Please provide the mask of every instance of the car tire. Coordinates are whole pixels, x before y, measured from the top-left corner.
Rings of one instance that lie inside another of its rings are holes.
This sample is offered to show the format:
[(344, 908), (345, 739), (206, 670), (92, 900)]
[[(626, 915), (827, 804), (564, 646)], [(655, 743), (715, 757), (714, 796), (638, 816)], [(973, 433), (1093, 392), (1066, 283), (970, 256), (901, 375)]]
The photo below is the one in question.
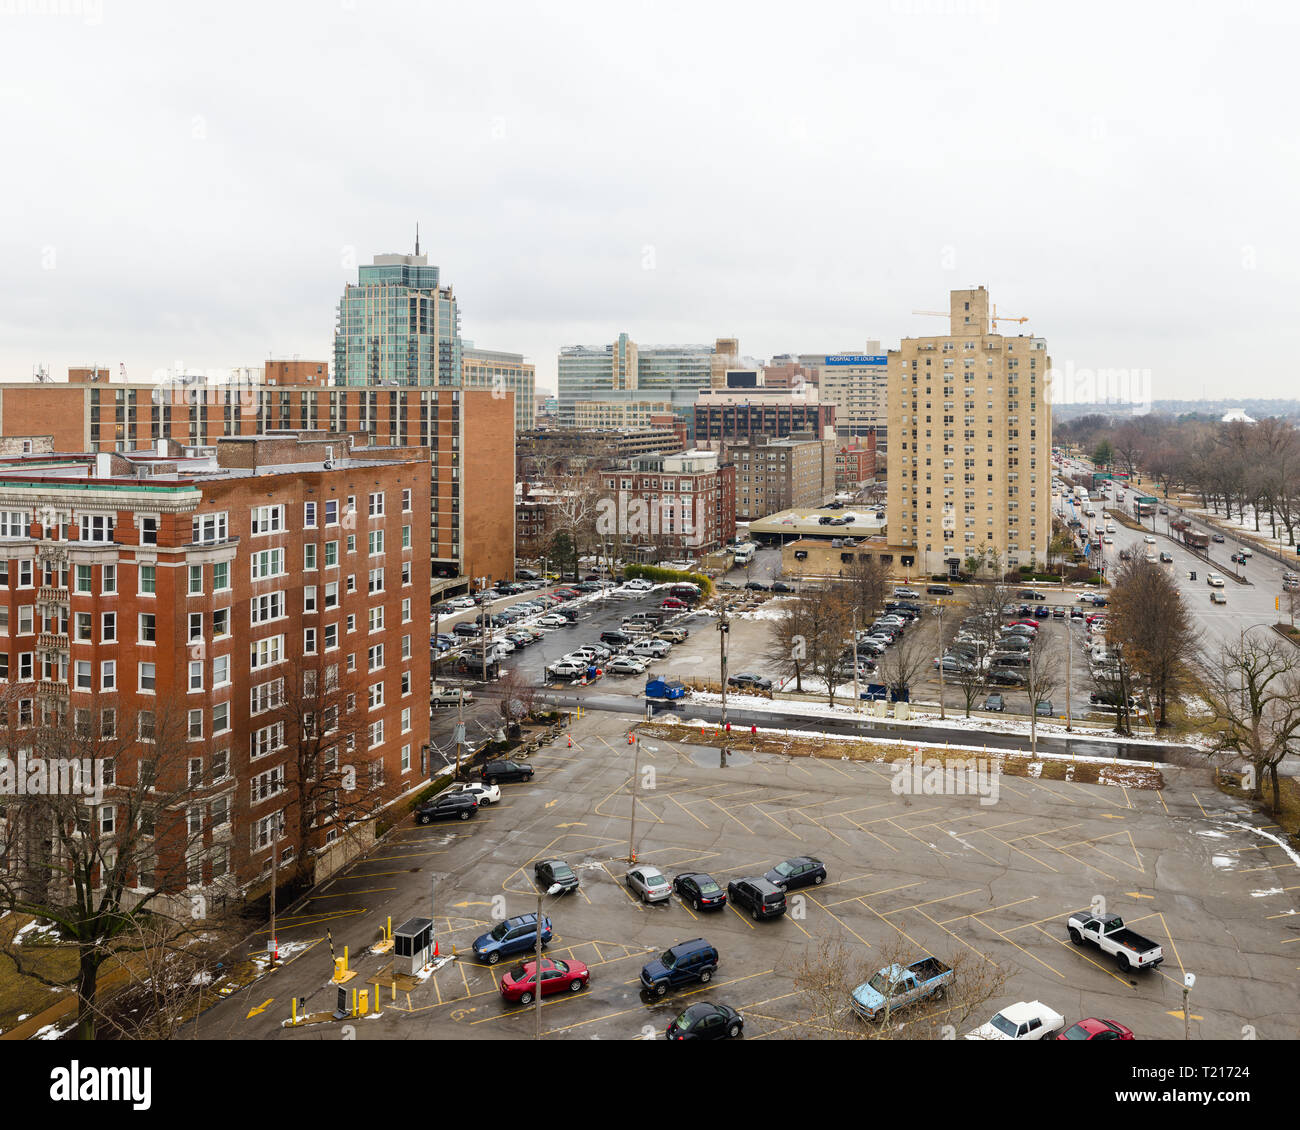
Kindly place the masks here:
[(1116, 954), (1116, 962), (1120, 970), (1127, 973), (1131, 967), (1129, 959), (1125, 953), (1120, 952)]
[(931, 999), (938, 1001), (943, 1000), (946, 994), (946, 987), (940, 984), (930, 995)]
[(698, 899), (692, 899), (692, 909), (697, 912), (700, 910), (700, 904)]
[(825, 880), (825, 875), (817, 875), (814, 880), (814, 885), (819, 885)]
[(494, 951), (487, 956), (486, 960), (489, 965), (494, 965), (500, 962), (500, 954)]
[(576, 980), (570, 983), (569, 990), (574, 993), (581, 991), (586, 988), (586, 982), (582, 980)]
[(735, 1038), (739, 1037), (742, 1031), (742, 1025), (738, 1022), (733, 1022), (727, 1030), (727, 1035), (731, 1038)]
[(667, 991), (667, 985), (660, 983), (655, 986), (655, 991), (656, 995), (661, 997), (665, 995)]
[(1071, 927), (1069, 930), (1070, 941), (1077, 946), (1081, 946), (1084, 944), (1084, 940), (1080, 932), (1076, 929)]
[(707, 984), (712, 979), (712, 971), (706, 969), (700, 973), (699, 977), (700, 983)]
[(470, 811), (466, 810), (461, 812), (459, 817), (461, 820), (465, 820), (469, 819), (471, 814)]
[(518, 1003), (525, 1006), (530, 1005), (534, 999), (533, 994), (529, 992), (524, 992), (519, 998)]
[(421, 814), (418, 818), (418, 822), (422, 825), (426, 825), (430, 823), (431, 819), (429, 815), (425, 814)]
[(760, 918), (760, 914), (757, 906), (751, 910), (752, 917), (757, 922)]

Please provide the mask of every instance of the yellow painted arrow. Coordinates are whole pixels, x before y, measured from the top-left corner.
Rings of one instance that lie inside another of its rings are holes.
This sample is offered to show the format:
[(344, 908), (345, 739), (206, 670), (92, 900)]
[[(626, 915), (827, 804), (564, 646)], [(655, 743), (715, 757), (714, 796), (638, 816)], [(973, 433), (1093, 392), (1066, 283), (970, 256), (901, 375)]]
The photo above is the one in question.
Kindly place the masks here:
[(1102, 818), (1115, 819), (1124, 819), (1124, 817), (1120, 815), (1111, 814), (1107, 813), (1100, 814)]
[(558, 804), (558, 798), (557, 798), (547, 803), (543, 806), (548, 809)]
[[(1172, 1010), (1167, 1012), (1168, 1015), (1177, 1019), (1184, 1019), (1184, 1014), (1182, 1010)], [(1196, 1014), (1191, 1014), (1189, 1019), (1196, 1020), (1204, 1020), (1203, 1016)]]
[(491, 902), (479, 902), (463, 901), (452, 905), (452, 907), (457, 909), (481, 906), (491, 906)]
[(1129, 897), (1135, 898), (1154, 899), (1156, 896), (1135, 891), (1131, 892), (1125, 892), (1125, 895)]
[(264, 1012), (274, 1000), (274, 998), (269, 998), (261, 1004), (251, 1009), (245, 1019), (249, 1019)]
[(567, 823), (562, 823), (555, 826), (559, 828), (568, 828), (582, 826), (588, 826), (583, 822), (571, 822)]

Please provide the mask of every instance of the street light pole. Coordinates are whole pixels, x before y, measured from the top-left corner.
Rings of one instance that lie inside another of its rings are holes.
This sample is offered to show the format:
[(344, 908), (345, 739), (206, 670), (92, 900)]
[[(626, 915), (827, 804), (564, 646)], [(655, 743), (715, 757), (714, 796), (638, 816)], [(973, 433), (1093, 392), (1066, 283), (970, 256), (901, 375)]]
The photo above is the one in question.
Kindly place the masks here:
[(937, 598), (937, 609), (940, 653), (939, 674), (941, 720), (946, 720), (945, 689), (945, 676), (942, 651), (943, 645), (943, 630), (942, 623), (944, 602), (942, 598)]
[(729, 623), (727, 617), (727, 606), (723, 600), (718, 628), (720, 635), (720, 664), (721, 686), (721, 723), (723, 734), (723, 757), (724, 763), (727, 753), (727, 650), (729, 634)]
[(554, 884), (544, 892), (539, 887), (537, 916), (535, 921), (536, 935), (534, 978), (535, 1026), (534, 1040), (541, 1040), (542, 969), (542, 943), (543, 925), (542, 906), (543, 894), (555, 896), (561, 889), (560, 884)]
[(629, 838), (629, 850), (628, 859), (629, 863), (635, 863), (636, 859), (635, 852), (635, 823), (637, 796), (637, 784), (639, 776), (639, 744), (633, 735), (634, 761), (634, 770), (631, 782), (631, 820)]

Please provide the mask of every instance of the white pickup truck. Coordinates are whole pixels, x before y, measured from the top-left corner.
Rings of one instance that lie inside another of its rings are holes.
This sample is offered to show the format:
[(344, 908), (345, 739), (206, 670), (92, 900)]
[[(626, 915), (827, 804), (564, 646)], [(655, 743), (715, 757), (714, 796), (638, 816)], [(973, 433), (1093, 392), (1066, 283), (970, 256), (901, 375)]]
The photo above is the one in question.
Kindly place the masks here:
[(1075, 944), (1081, 946), (1088, 942), (1096, 945), (1104, 952), (1113, 956), (1121, 971), (1155, 969), (1164, 959), (1162, 948), (1148, 939), (1125, 927), (1122, 918), (1113, 914), (1094, 915), (1086, 912), (1080, 912), (1070, 916), (1067, 923), (1070, 940)]

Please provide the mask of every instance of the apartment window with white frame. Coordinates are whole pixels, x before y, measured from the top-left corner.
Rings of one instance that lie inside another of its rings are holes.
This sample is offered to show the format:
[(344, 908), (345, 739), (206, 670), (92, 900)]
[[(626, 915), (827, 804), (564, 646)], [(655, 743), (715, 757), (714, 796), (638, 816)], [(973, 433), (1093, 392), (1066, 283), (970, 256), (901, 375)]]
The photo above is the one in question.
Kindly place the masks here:
[(101, 669), (101, 680), (100, 678), (101, 691), (111, 691), (116, 689), (116, 660), (101, 661), (100, 667)]
[(303, 525), (305, 529), (314, 529), (317, 525), (317, 503), (314, 501), (308, 501), (304, 503), (304, 520)]
[(406, 488), (401, 491), (402, 508), (403, 512), (410, 512), (412, 509), (412, 489)]
[(283, 746), (283, 722), (277, 722), (257, 730), (252, 734), (252, 745), (251, 756), (255, 759), (269, 754)]
[[(110, 515), (81, 515), (80, 520), (80, 540), (84, 542), (101, 543), (111, 543), (114, 539), (114, 517)], [(5, 536), (3, 529), (0, 529), (0, 536)], [(155, 543), (156, 541), (156, 525), (155, 527)]]
[(255, 536), (277, 532), (281, 532), (285, 529), (283, 505), (267, 505), (253, 508), (251, 515), (251, 534)]
[(369, 686), (368, 691), (368, 709), (373, 710), (384, 705), (384, 682), (379, 682)]
[(197, 544), (216, 544), (228, 539), (228, 516), (226, 512), (195, 515), (192, 519), (192, 543)]
[(369, 518), (382, 517), (385, 513), (385, 497), (383, 492), (373, 492), (369, 494), (368, 502), (369, 506)]
[(189, 662), (189, 691), (203, 691), (204, 662), (200, 660), (193, 660)]
[(382, 669), (384, 665), (384, 645), (381, 643), (372, 645), (368, 648), (368, 670), (371, 671)]
[(255, 597), (250, 601), (251, 615), (251, 624), (258, 625), (282, 618), (285, 614), (284, 592), (283, 590)]
[(374, 632), (383, 630), (384, 626), (384, 609), (382, 605), (377, 607), (373, 607), (368, 610), (368, 628), (369, 632)]
[(275, 665), (282, 661), (284, 635), (276, 635), (256, 642), (252, 645), (250, 655), (250, 663), (251, 669), (256, 670)]

